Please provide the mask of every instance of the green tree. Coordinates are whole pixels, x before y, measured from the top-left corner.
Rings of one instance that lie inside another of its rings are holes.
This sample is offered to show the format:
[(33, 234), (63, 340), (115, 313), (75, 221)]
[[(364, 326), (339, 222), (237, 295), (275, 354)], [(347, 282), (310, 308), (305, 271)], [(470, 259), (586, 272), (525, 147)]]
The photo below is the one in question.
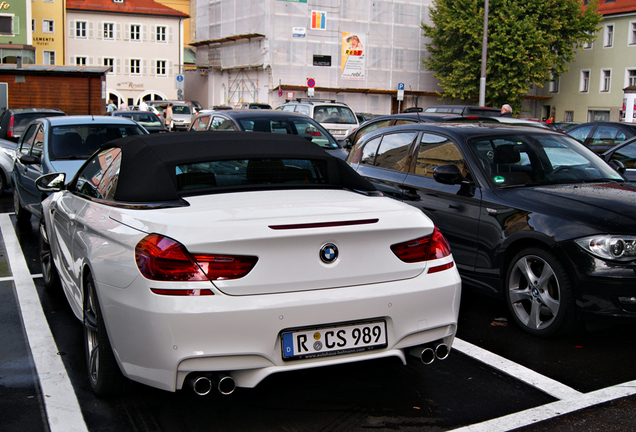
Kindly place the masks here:
[[(521, 109), (523, 98), (534, 84), (541, 87), (553, 77), (557, 78), (567, 70), (567, 63), (574, 61), (574, 53), (585, 43), (592, 42), (596, 37), (601, 16), (597, 11), (598, 0), (593, 0), (583, 7), (582, 0), (489, 0), (489, 7), (486, 85), (486, 105), (498, 107), (507, 102), (517, 113)], [(422, 24), (423, 34), (431, 39), (426, 45), (430, 55), (422, 61), (428, 69), (433, 71), (443, 90), (440, 94), (446, 97), (466, 100), (478, 97), (481, 69), (484, 8), (484, 0), (435, 0), (429, 12), (433, 25)]]

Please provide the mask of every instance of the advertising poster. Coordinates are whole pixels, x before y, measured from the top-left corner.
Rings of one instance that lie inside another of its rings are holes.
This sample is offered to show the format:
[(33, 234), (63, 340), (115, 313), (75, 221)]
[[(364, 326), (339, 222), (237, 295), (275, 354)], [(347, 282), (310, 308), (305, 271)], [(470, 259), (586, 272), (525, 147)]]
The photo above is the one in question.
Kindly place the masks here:
[(365, 54), (364, 45), (365, 41), (363, 36), (355, 33), (342, 32), (342, 63), (341, 73), (343, 79), (361, 80), (365, 79)]

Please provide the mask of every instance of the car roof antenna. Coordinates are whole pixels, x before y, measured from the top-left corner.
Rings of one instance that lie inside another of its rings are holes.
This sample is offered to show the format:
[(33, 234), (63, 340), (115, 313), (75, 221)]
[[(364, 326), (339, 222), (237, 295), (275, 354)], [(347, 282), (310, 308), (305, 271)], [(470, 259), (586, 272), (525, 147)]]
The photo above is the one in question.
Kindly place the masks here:
[[(420, 115), (419, 114), (419, 110), (416, 109), (417, 116), (418, 120), (418, 123), (421, 123)], [(409, 83), (409, 88), (411, 92), (412, 93), (413, 93), (411, 85)], [(416, 103), (416, 107), (417, 109), (417, 105)]]

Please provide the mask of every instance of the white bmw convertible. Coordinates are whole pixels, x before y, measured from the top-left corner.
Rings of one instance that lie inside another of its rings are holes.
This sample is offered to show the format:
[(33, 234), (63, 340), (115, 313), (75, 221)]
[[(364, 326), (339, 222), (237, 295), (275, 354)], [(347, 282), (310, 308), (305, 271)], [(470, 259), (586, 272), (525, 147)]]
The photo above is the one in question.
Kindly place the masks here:
[(211, 132), (135, 136), (110, 142), (93, 155), (67, 184), (64, 174), (49, 174), (37, 179), (38, 189), (51, 195), (42, 202), (41, 242), (42, 271), (48, 288), (60, 284), (77, 318), (83, 323), (89, 381), (96, 395), (119, 394), (131, 380), (172, 392), (189, 386), (201, 395), (215, 388), (229, 394), (237, 387), (253, 387), (273, 373), (382, 358), (416, 356), (426, 363), (448, 356), (456, 331), (462, 285), (447, 242), (428, 217), (415, 208), (383, 196), (343, 162), (303, 139), (291, 135)]

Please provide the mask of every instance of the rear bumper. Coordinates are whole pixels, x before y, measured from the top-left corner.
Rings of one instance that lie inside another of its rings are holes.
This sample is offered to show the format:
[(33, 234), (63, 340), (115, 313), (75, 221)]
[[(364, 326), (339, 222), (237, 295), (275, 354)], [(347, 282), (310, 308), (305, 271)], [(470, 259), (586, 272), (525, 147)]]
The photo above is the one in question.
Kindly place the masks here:
[[(98, 292), (111, 342), (122, 371), (131, 379), (169, 391), (181, 389), (186, 375), (192, 372), (228, 372), (240, 387), (253, 387), (266, 377), (274, 373), (394, 356), (405, 362), (404, 349), (442, 339), (450, 348), (456, 331), (461, 293), (461, 282), (455, 267), (451, 269), (396, 282), (320, 290), (267, 295), (239, 296), (216, 295), (201, 297), (174, 297), (154, 295), (149, 288), (151, 282), (138, 277), (127, 289), (118, 289), (97, 282)], [(360, 321), (380, 318), (386, 321), (388, 347), (381, 349), (331, 357), (286, 361), (282, 360), (281, 331), (289, 329)]]

